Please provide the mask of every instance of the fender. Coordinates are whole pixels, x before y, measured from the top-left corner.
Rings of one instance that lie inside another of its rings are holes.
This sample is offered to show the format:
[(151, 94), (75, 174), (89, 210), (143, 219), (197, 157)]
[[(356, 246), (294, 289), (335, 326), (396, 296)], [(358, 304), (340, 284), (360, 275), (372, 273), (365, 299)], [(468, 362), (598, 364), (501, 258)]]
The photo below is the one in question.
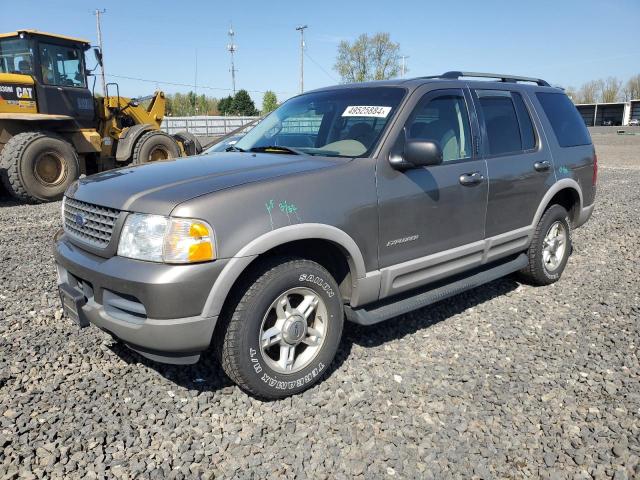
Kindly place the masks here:
[(215, 282), (204, 305), (202, 316), (219, 316), (223, 304), (235, 282), (250, 263), (260, 255), (275, 247), (297, 240), (314, 239), (331, 241), (344, 249), (347, 254), (349, 267), (355, 288), (357, 281), (366, 275), (364, 259), (355, 241), (345, 232), (335, 227), (327, 225), (314, 223), (307, 223), (288, 226), (271, 231), (251, 241), (232, 257), (224, 268)]
[(126, 161), (131, 157), (134, 145), (138, 138), (144, 133), (154, 128), (148, 124), (138, 124), (126, 129), (118, 140), (116, 155), (116, 161), (121, 162)]
[(534, 217), (532, 225), (535, 228), (549, 203), (555, 194), (566, 188), (570, 188), (576, 191), (579, 197), (579, 209), (574, 213), (576, 218), (572, 219), (574, 222), (578, 220), (579, 215), (583, 208), (583, 197), (581, 188), (575, 180), (571, 178), (563, 178), (551, 186), (542, 199)]

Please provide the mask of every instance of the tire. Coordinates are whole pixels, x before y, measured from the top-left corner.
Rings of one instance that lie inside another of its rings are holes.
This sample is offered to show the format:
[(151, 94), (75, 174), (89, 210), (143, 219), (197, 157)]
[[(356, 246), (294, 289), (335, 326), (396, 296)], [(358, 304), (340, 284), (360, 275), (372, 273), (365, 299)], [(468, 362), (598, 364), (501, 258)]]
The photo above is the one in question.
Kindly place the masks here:
[(0, 156), (0, 164), (5, 171), (2, 180), (7, 191), (18, 200), (35, 203), (47, 202), (60, 200), (68, 186), (79, 177), (80, 171), (77, 153), (71, 144), (54, 133), (44, 131), (42, 132), (26, 132), (15, 135), (5, 145)]
[[(276, 258), (255, 271), (253, 276), (241, 287), (227, 312), (221, 318), (221, 324), (215, 335), (216, 354), (225, 372), (234, 383), (252, 395), (266, 399), (278, 399), (302, 392), (318, 382), (323, 377), (334, 358), (342, 333), (344, 314), (342, 302), (337, 283), (328, 271), (318, 264), (309, 260), (286, 258)], [(285, 296), (289, 299), (290, 308), (284, 307), (291, 316), (282, 315), (274, 304)], [(311, 305), (306, 323), (297, 310), (304, 301)], [(282, 355), (283, 350), (288, 353), (294, 352), (293, 362), (281, 361), (290, 356)], [(262, 348), (260, 339), (268, 339), (273, 346)], [(313, 307), (312, 298), (317, 298), (317, 304)], [(315, 329), (309, 331), (309, 324)]]
[(132, 163), (136, 165), (149, 163), (160, 160), (165, 160), (174, 159), (180, 157), (180, 150), (178, 145), (172, 137), (161, 131), (153, 130), (145, 133), (138, 139), (135, 145), (132, 157)]
[[(535, 230), (532, 242), (527, 253), (529, 261), (528, 266), (519, 272), (524, 282), (539, 286), (552, 284), (560, 279), (572, 250), (571, 230), (567, 210), (559, 205), (552, 205), (544, 213)], [(552, 228), (557, 228), (564, 235), (557, 238), (563, 241), (549, 245), (548, 239), (553, 236)], [(554, 250), (555, 244), (555, 256), (548, 253)]]
[(173, 136), (177, 141), (182, 143), (185, 152), (187, 156), (197, 155), (203, 152), (202, 146), (200, 142), (196, 136), (189, 132), (185, 131), (182, 131), (177, 133)]

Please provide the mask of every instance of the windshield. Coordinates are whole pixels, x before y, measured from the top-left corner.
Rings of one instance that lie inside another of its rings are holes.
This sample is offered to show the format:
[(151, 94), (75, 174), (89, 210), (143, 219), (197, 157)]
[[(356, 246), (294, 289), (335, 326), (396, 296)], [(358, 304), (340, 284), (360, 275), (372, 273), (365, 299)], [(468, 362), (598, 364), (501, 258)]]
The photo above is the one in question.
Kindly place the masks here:
[[(272, 153), (295, 153), (300, 152), (313, 155), (344, 157), (363, 157), (369, 155), (376, 145), (385, 127), (395, 112), (405, 93), (405, 89), (394, 87), (369, 87), (331, 90), (305, 94), (289, 100), (269, 115), (234, 145), (237, 150), (248, 151), (266, 151)], [(273, 148), (265, 150), (265, 147), (288, 147), (289, 151)]]
[(18, 38), (7, 38), (0, 40), (0, 73), (9, 73), (33, 75), (33, 64), (32, 57), (27, 40)]

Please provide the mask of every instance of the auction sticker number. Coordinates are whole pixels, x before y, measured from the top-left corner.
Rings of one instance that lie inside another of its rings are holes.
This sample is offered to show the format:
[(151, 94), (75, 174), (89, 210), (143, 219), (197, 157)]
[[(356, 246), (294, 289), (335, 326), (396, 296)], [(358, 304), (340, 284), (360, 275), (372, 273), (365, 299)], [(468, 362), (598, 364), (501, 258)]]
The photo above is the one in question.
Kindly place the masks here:
[(343, 113), (341, 117), (371, 117), (386, 118), (391, 111), (391, 107), (385, 106), (348, 106)]

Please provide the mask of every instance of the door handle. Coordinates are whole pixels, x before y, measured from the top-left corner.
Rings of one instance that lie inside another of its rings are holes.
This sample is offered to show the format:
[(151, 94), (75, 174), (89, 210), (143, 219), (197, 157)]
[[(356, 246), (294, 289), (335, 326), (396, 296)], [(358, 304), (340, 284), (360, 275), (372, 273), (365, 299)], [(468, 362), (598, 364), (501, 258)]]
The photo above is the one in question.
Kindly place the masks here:
[(550, 169), (551, 165), (549, 161), (542, 161), (540, 162), (535, 162), (534, 165), (534, 169), (539, 172), (546, 171)]
[(466, 186), (472, 186), (480, 184), (484, 180), (484, 176), (479, 172), (475, 172), (471, 173), (463, 174), (459, 177), (459, 184)]

